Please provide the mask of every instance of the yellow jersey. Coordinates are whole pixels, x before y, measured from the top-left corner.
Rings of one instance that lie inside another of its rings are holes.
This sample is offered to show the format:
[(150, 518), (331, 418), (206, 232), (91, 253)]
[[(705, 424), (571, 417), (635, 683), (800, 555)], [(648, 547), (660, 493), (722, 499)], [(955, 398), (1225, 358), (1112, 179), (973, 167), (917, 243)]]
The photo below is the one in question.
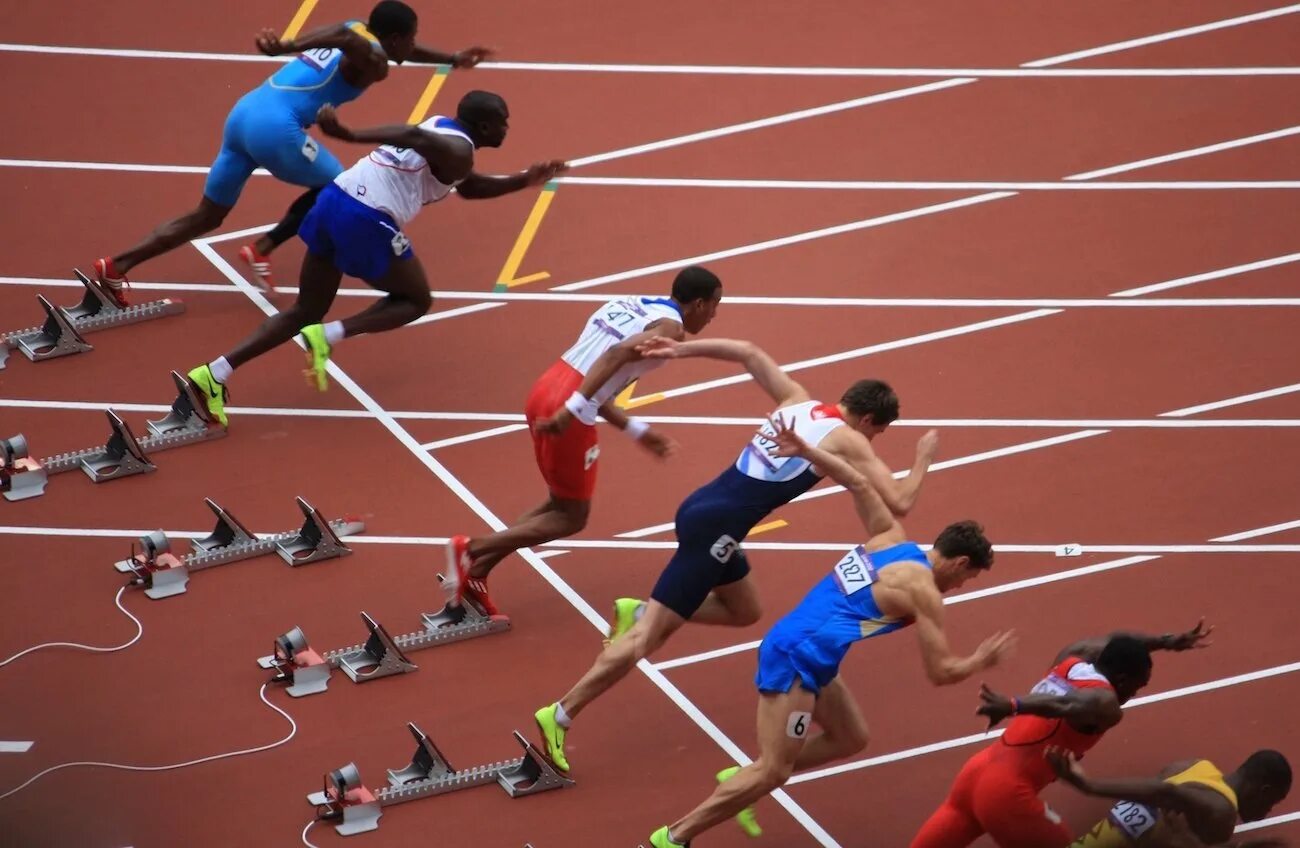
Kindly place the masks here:
[[(1165, 829), (1158, 810), (1143, 804), (1129, 801), (1120, 801), (1114, 805), (1108, 816), (1070, 846), (1070, 848), (1131, 848), (1150, 845), (1155, 846), (1162, 844), (1161, 836)], [(1233, 789), (1227, 785), (1222, 772), (1209, 760), (1199, 760), (1186, 769), (1166, 779), (1166, 783), (1177, 784), (1195, 783), (1204, 786), (1222, 795), (1237, 809), (1238, 799)]]

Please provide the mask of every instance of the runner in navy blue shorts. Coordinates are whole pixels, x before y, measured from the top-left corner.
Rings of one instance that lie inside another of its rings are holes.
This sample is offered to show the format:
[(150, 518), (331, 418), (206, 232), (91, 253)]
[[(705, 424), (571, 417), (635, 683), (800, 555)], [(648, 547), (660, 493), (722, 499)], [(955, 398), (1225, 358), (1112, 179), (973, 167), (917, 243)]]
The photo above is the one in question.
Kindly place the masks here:
[[(610, 643), (581, 681), (559, 701), (534, 713), (548, 754), (560, 769), (569, 770), (563, 742), (572, 718), (658, 648), (686, 622), (739, 627), (753, 624), (762, 616), (757, 594), (747, 577), (750, 567), (741, 543), (752, 529), (775, 509), (803, 494), (823, 478), (810, 462), (796, 457), (771, 457), (769, 450), (774, 432), (769, 423), (752, 438), (735, 462), (713, 481), (694, 492), (680, 506), (675, 521), (678, 548), (653, 589), (649, 603), (628, 597), (616, 601)], [(871, 448), (871, 440), (899, 416), (898, 400), (890, 386), (877, 380), (861, 380), (848, 389), (837, 404), (823, 404), (788, 377), (767, 354), (751, 343), (732, 340), (695, 340), (684, 342), (657, 339), (644, 345), (643, 356), (661, 358), (699, 356), (741, 362), (778, 406), (778, 414), (808, 442), (849, 463), (876, 487), (892, 511), (905, 515), (914, 503), (937, 446), (937, 432), (927, 432), (918, 443), (915, 463), (907, 477), (897, 481)]]
[(794, 771), (816, 767), (861, 751), (867, 745), (867, 725), (856, 702), (839, 677), (839, 666), (854, 643), (915, 624), (922, 660), (928, 678), (936, 685), (955, 684), (998, 662), (1014, 647), (1014, 634), (1007, 632), (988, 637), (971, 656), (960, 658), (951, 652), (944, 629), (942, 593), (956, 589), (992, 566), (992, 548), (978, 524), (963, 521), (945, 528), (928, 553), (907, 538), (904, 530), (866, 477), (835, 455), (809, 444), (794, 428), (778, 420), (772, 428), (773, 455), (810, 461), (851, 492), (869, 541), (847, 553), (789, 614), (774, 626), (760, 645), (756, 686), (760, 692), (757, 731), (761, 755), (751, 765), (723, 770), (712, 796), (686, 816), (652, 834), (651, 848), (685, 848), (694, 838), (733, 815), (751, 837), (762, 833), (754, 818), (753, 803), (783, 785)]

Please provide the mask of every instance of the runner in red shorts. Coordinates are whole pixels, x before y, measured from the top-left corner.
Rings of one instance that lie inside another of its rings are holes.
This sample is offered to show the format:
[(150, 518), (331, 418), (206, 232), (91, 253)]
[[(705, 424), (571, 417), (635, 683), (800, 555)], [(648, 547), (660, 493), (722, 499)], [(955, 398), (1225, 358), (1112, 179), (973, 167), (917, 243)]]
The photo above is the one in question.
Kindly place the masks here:
[(613, 403), (618, 394), (639, 377), (664, 363), (664, 359), (642, 357), (636, 347), (653, 336), (666, 336), (677, 340), (701, 332), (714, 317), (722, 294), (721, 281), (709, 270), (694, 265), (678, 272), (669, 298), (624, 297), (607, 302), (591, 315), (578, 341), (535, 382), (525, 408), (538, 466), (549, 489), (548, 499), (507, 529), (484, 537), (454, 536), (448, 544), (448, 574), (444, 585), (454, 606), (467, 594), (490, 614), (498, 612), (487, 592), (486, 577), (503, 558), (518, 549), (573, 535), (585, 528), (595, 483), (599, 450), (595, 425), (598, 415), (662, 458), (672, 452), (676, 444), (641, 420), (629, 417)]
[(923, 826), (910, 848), (964, 848), (987, 832), (1000, 848), (1067, 848), (1074, 840), (1073, 834), (1038, 796), (1057, 777), (1045, 754), (1050, 750), (1069, 752), (1079, 759), (1122, 719), (1121, 706), (1148, 684), (1152, 667), (1150, 650), (1181, 650), (1202, 646), (1209, 632), (1200, 625), (1186, 633), (1155, 636), (1122, 633), (1076, 643), (1063, 650), (1048, 675), (1023, 698), (1008, 698), (982, 686), (980, 714), (988, 718), (990, 729), (1009, 716), (1016, 716), (1000, 739), (968, 760), (956, 779), (945, 802)]

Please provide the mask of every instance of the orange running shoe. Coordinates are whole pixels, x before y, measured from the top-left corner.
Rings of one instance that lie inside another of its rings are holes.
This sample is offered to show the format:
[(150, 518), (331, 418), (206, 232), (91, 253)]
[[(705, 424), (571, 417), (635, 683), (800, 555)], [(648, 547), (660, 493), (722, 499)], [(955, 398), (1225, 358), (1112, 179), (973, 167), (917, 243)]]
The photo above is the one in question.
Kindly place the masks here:
[(105, 257), (96, 260), (93, 265), (95, 279), (105, 287), (107, 293), (111, 295), (119, 307), (126, 308), (130, 305), (125, 290), (131, 284), (125, 275), (117, 275), (113, 266), (113, 261), (111, 257)]
[(269, 257), (258, 254), (254, 245), (244, 245), (239, 252), (240, 258), (249, 268), (253, 278), (252, 281), (257, 288), (265, 293), (274, 293), (272, 281), (271, 266)]
[(500, 611), (493, 602), (488, 592), (486, 578), (467, 576), (465, 584), (464, 595), (476, 604), (489, 616), (499, 615)]
[(446, 547), (446, 560), (447, 572), (444, 576), (443, 588), (447, 595), (449, 606), (461, 607), (469, 579), (468, 573), (472, 560), (469, 551), (469, 537), (465, 535), (458, 535), (450, 538)]

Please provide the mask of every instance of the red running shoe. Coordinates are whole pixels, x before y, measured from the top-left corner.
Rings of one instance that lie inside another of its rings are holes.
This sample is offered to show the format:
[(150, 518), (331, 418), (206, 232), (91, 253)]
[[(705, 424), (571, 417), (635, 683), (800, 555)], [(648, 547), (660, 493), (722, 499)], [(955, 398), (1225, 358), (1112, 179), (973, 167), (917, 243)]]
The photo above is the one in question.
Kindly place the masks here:
[(486, 578), (467, 576), (463, 594), (477, 605), (489, 616), (495, 616), (501, 614), (493, 602), (488, 592)]
[(104, 286), (107, 291), (113, 298), (119, 307), (126, 308), (130, 305), (124, 289), (130, 286), (129, 281), (125, 275), (116, 276), (111, 257), (104, 257), (96, 260), (93, 265), (95, 279)]
[(248, 266), (253, 277), (252, 283), (264, 293), (274, 293), (271, 271), (271, 266), (269, 257), (258, 254), (253, 245), (244, 245), (238, 253), (242, 261)]
[(462, 604), (469, 579), (469, 570), (472, 560), (469, 551), (469, 537), (465, 535), (457, 535), (450, 538), (446, 547), (447, 572), (444, 576), (443, 587), (447, 594), (449, 605), (458, 607)]

